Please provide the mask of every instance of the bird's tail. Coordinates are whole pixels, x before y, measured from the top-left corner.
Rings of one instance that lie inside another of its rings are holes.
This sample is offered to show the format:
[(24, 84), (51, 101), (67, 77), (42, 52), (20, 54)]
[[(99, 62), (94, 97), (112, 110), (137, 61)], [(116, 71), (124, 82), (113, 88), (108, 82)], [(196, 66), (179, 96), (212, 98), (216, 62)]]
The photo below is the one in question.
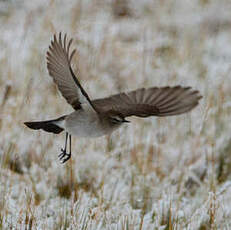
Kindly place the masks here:
[(41, 129), (47, 132), (55, 133), (56, 134), (61, 133), (64, 129), (61, 125), (62, 121), (64, 121), (65, 117), (66, 116), (63, 116), (57, 119), (44, 121), (28, 122), (23, 123), (28, 127), (32, 129), (37, 130)]

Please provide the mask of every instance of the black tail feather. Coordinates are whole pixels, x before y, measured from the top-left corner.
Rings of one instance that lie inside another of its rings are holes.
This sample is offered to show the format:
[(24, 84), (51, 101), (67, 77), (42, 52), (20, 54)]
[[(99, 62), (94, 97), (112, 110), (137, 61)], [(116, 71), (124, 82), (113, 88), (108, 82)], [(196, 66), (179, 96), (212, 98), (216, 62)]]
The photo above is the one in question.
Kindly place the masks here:
[(64, 129), (53, 122), (64, 120), (65, 116), (59, 118), (58, 119), (45, 121), (29, 122), (25, 122), (24, 124), (28, 127), (32, 129), (37, 130), (41, 129), (47, 132), (49, 132), (57, 134), (61, 133)]

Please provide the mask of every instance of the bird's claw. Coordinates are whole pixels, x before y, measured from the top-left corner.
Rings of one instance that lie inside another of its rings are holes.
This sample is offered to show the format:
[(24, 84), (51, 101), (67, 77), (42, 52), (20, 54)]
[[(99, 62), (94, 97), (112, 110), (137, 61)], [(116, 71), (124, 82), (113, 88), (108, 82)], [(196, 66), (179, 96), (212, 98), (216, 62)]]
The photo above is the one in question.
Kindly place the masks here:
[(68, 154), (65, 149), (61, 148), (61, 152), (58, 156), (60, 161), (62, 162), (60, 163), (65, 163), (67, 161), (71, 158), (71, 153)]

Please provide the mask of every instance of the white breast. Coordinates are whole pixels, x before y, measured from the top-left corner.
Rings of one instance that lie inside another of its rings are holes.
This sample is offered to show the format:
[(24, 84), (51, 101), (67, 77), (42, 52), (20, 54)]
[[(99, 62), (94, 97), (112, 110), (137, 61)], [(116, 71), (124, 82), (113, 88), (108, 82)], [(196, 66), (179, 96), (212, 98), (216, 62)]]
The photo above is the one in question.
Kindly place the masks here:
[(84, 109), (78, 110), (72, 113), (66, 117), (64, 125), (66, 131), (72, 135), (80, 137), (99, 137), (110, 133), (115, 130), (115, 127), (111, 127), (106, 125), (103, 126), (101, 122), (99, 120), (98, 116), (96, 112), (92, 110), (92, 108), (85, 107)]

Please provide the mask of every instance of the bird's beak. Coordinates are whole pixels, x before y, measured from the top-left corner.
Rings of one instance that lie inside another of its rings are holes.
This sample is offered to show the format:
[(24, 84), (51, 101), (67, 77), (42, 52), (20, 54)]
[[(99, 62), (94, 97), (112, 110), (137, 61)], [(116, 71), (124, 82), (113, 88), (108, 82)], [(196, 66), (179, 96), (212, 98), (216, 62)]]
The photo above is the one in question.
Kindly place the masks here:
[(131, 122), (127, 120), (125, 119), (124, 118), (123, 122), (129, 123)]

